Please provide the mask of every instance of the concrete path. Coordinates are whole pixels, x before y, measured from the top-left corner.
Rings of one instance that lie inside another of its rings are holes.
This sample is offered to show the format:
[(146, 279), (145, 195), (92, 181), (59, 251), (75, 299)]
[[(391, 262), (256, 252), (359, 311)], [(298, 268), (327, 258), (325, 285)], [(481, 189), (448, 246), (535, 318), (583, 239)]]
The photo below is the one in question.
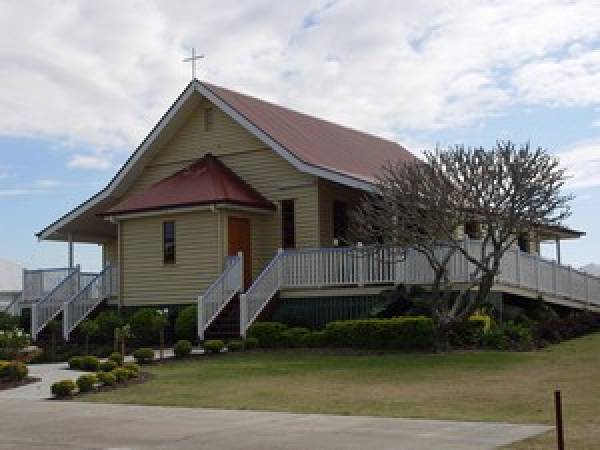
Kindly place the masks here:
[(86, 373), (78, 371), (69, 370), (67, 363), (47, 363), (43, 364), (32, 364), (28, 365), (29, 371), (29, 375), (33, 377), (41, 378), (41, 382), (31, 383), (17, 388), (0, 391), (0, 399), (19, 399), (36, 400), (47, 399), (51, 397), (51, 386), (54, 382), (65, 379), (69, 379), (76, 380), (80, 375)]
[(547, 431), (550, 427), (540, 426), (360, 417), (259, 412), (94, 404), (89, 403), (21, 400), (1, 398), (0, 405), (2, 416), (0, 423), (0, 449), (162, 449), (293, 450), (315, 449), (374, 450), (382, 449), (409, 450), (485, 450), (508, 444)]
[[(28, 365), (29, 371), (29, 375), (33, 377), (41, 378), (41, 382), (32, 383), (18, 388), (0, 391), (0, 399), (8, 398), (38, 400), (45, 400), (51, 397), (51, 386), (54, 382), (65, 379), (71, 379), (75, 381), (78, 377), (87, 372), (68, 370), (68, 363), (45, 363), (43, 364), (32, 364)], [(173, 348), (165, 349), (164, 356), (165, 359), (174, 358)], [(205, 353), (201, 348), (195, 348), (191, 351), (195, 355)], [(135, 361), (131, 355), (127, 355), (124, 361), (131, 362)], [(159, 350), (155, 350), (155, 359), (159, 359)]]

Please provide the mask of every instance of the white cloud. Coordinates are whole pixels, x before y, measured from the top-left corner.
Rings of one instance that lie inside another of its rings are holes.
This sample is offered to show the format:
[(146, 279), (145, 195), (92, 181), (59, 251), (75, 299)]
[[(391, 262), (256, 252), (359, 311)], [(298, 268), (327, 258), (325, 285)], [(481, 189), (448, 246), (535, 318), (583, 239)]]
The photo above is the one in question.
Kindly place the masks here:
[(566, 151), (558, 155), (562, 164), (566, 169), (571, 178), (568, 183), (568, 187), (575, 189), (586, 188), (600, 186), (600, 178), (598, 175), (600, 172), (600, 141), (582, 142), (581, 143)]
[(0, 197), (16, 197), (21, 196), (41, 194), (46, 193), (46, 191), (39, 189), (21, 188), (8, 188), (4, 189), (0, 189)]
[(104, 156), (100, 155), (88, 155), (76, 154), (68, 161), (67, 166), (70, 168), (83, 169), (102, 170), (106, 170), (112, 168), (112, 162)]
[(58, 3), (5, 2), (0, 4), (0, 27), (10, 39), (0, 40), (0, 134), (51, 137), (74, 147), (93, 146), (94, 156), (76, 154), (69, 162), (70, 167), (109, 168), (110, 154), (134, 149), (189, 80), (189, 68), (180, 61), (194, 44), (207, 57), (198, 64), (200, 77), (371, 132), (402, 137), (406, 130), (425, 130), (462, 125), (483, 118), (517, 102), (556, 104), (600, 104), (597, 74), (598, 56), (592, 44), (600, 35), (600, 6), (597, 2), (557, 0), (508, 0), (401, 2), (390, 0), (366, 2), (336, 2), (320, 0), (301, 2), (274, 2), (267, 0), (241, 3), (233, 0), (164, 2), (156, 0), (122, 2), (111, 0), (100, 3), (80, 1)]
[(61, 181), (54, 179), (40, 179), (35, 182), (36, 186), (40, 187), (41, 188), (48, 188), (48, 189), (57, 187), (63, 184)]

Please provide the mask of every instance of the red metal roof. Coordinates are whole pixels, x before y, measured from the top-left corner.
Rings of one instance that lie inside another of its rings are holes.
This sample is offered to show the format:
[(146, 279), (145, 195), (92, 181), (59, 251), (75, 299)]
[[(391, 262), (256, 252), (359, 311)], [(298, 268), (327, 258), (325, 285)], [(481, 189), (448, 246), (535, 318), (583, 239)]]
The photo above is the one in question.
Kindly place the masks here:
[(313, 166), (323, 168), (345, 175), (372, 182), (382, 167), (389, 162), (414, 161), (415, 156), (403, 147), (392, 141), (342, 126), (298, 112), (249, 96), (207, 83), (201, 82), (205, 87), (303, 162)]
[(212, 155), (208, 154), (201, 159), (150, 187), (144, 191), (130, 196), (105, 212), (103, 215), (114, 215), (165, 209), (205, 205), (216, 204), (230, 204), (270, 210), (274, 210), (275, 206), (241, 179), (223, 163)]

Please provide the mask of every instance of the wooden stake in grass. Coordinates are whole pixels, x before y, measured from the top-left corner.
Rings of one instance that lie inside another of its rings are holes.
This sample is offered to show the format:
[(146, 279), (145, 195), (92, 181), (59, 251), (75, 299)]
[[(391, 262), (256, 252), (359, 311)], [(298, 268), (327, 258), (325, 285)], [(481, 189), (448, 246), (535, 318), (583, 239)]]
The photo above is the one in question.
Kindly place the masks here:
[(557, 441), (557, 446), (558, 450), (565, 450), (564, 434), (563, 425), (562, 409), (561, 392), (559, 389), (554, 392), (555, 414), (556, 429)]

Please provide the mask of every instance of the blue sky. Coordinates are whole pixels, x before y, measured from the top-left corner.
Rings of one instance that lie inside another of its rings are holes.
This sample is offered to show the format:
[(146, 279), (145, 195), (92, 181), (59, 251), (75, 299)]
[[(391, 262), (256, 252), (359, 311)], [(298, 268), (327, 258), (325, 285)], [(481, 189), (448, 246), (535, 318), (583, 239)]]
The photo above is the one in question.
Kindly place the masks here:
[[(119, 2), (110, 0), (99, 4), (76, 1), (49, 6), (45, 3), (0, 2), (0, 25), (8, 39), (0, 42), (0, 232), (0, 257), (30, 267), (63, 266), (67, 258), (66, 244), (37, 242), (34, 233), (102, 188), (189, 81), (189, 67), (181, 62), (193, 46), (206, 55), (197, 69), (201, 78), (344, 124), (392, 138), (418, 154), (423, 149), (459, 143), (489, 146), (498, 138), (541, 145), (559, 156), (573, 177), (568, 188), (577, 195), (568, 225), (588, 232), (584, 239), (564, 244), (563, 261), (578, 266), (600, 260), (600, 106), (600, 8), (595, 2), (550, 0), (512, 1), (431, 1), (418, 4), (383, 0), (370, 2), (332, 1), (233, 2)], [(77, 245), (75, 258), (87, 270), (100, 266), (100, 251), (96, 245)]]

